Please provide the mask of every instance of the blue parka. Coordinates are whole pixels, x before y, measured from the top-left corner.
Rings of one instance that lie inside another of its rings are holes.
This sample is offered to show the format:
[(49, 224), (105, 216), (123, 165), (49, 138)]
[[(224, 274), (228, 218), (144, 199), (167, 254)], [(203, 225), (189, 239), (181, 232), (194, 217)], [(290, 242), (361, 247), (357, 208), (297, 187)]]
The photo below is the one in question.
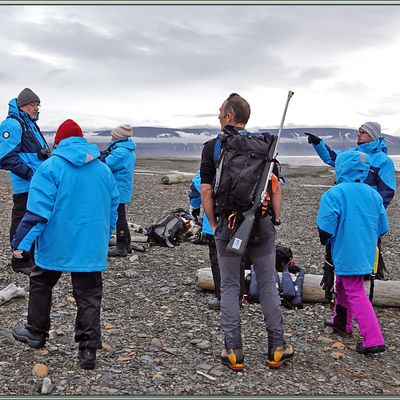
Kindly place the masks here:
[(69, 272), (88, 272), (106, 270), (109, 237), (116, 224), (119, 198), (116, 182), (109, 168), (97, 159), (100, 154), (96, 145), (87, 143), (85, 138), (71, 137), (61, 141), (49, 159), (42, 163), (32, 179), (27, 206), (27, 211), (17, 230), (12, 246), (28, 252), (36, 238), (35, 259), (36, 265), (44, 269)]
[(9, 101), (9, 110), (7, 118), (0, 124), (0, 165), (1, 169), (9, 170), (11, 182), (14, 194), (25, 193), (29, 191), (30, 181), (32, 176), (43, 161), (38, 158), (37, 154), (40, 149), (48, 149), (48, 146), (36, 123), (38, 118), (32, 121), (27, 113), (19, 109), (16, 98)]
[(362, 275), (371, 273), (374, 263), (378, 238), (389, 231), (388, 220), (381, 196), (367, 184), (362, 182), (368, 177), (370, 169), (369, 157), (364, 153), (353, 150), (349, 150), (339, 154), (336, 159), (336, 174), (337, 184), (322, 195), (317, 218), (317, 224), (318, 228), (332, 235), (331, 239), (333, 263), (337, 275)]
[[(387, 148), (384, 137), (379, 137), (379, 138), (371, 142), (358, 145), (354, 150), (357, 150), (368, 154), (371, 163), (371, 167), (365, 183), (377, 190), (382, 197), (385, 208), (389, 205), (395, 193), (396, 187), (395, 171), (394, 164), (390, 157), (387, 154)], [(313, 145), (317, 153), (323, 162), (331, 166), (335, 167), (335, 162), (336, 158), (340, 152), (330, 149), (323, 140), (317, 145)]]
[(117, 183), (119, 194), (120, 192), (120, 203), (127, 204), (131, 202), (134, 180), (134, 170), (136, 162), (136, 152), (135, 154), (136, 144), (130, 139), (119, 139), (107, 143), (111, 153), (106, 157), (105, 162), (111, 170)]
[[(200, 171), (197, 171), (197, 172), (196, 176), (192, 179), (189, 196), (190, 204), (190, 206), (194, 209), (200, 208), (201, 206), (201, 201), (200, 188), (201, 182)], [(207, 218), (206, 214), (203, 211), (203, 216), (202, 214), (203, 219), (202, 232), (206, 234), (214, 235), (213, 231), (211, 227)]]

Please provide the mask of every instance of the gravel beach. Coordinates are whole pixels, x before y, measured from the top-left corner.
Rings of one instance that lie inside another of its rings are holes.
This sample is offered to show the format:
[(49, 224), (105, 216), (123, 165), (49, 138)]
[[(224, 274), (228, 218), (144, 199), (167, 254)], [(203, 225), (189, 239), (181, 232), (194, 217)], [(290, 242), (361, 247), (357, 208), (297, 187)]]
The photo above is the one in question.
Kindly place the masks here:
[[(41, 392), (45, 374), (51, 381), (49, 392), (53, 395), (224, 395), (228, 396), (245, 395), (400, 395), (400, 335), (399, 328), (400, 308), (376, 308), (387, 346), (387, 352), (372, 356), (358, 355), (354, 346), (360, 339), (357, 328), (352, 337), (338, 337), (324, 328), (323, 321), (331, 316), (330, 306), (321, 303), (307, 304), (300, 310), (284, 309), (285, 337), (295, 349), (295, 356), (292, 362), (275, 371), (266, 368), (266, 336), (259, 304), (245, 304), (242, 309), (242, 328), (244, 343), (245, 371), (236, 373), (221, 365), (219, 356), (223, 346), (222, 333), (219, 328), (219, 312), (207, 309), (207, 302), (213, 293), (196, 290), (195, 277), (197, 269), (208, 266), (208, 246), (186, 242), (172, 249), (147, 245), (146, 253), (134, 253), (125, 258), (109, 259), (109, 270), (103, 274), (104, 292), (102, 307), (102, 329), (103, 349), (99, 350), (96, 370), (89, 371), (80, 369), (77, 362), (77, 346), (73, 341), (75, 308), (69, 274), (63, 274), (53, 293), (52, 336), (44, 348), (35, 351), (13, 339), (10, 330), (18, 323), (26, 321), (28, 296), (16, 298), (0, 306), (0, 395), (34, 395)], [(329, 167), (292, 167), (284, 164), (281, 169), (288, 182), (283, 188), (282, 225), (277, 228), (278, 242), (291, 247), (298, 263), (305, 266), (306, 273), (321, 274), (324, 252), (318, 238), (315, 222), (320, 196), (334, 181), (333, 169)], [(188, 208), (189, 183), (167, 185), (161, 184), (161, 173), (171, 171), (196, 172), (200, 160), (138, 159), (133, 200), (127, 211), (129, 221), (146, 227), (164, 213), (178, 207)], [(0, 170), (0, 245), (0, 291), (12, 282), (28, 291), (29, 283), (27, 276), (14, 273), (8, 264), (11, 257), (8, 234), (12, 204), (8, 173)], [(395, 197), (388, 210), (391, 232), (383, 238), (383, 254), (391, 279), (400, 281), (399, 254), (399, 198)], [(49, 369), (42, 374), (33, 371), (36, 364), (43, 364)]]

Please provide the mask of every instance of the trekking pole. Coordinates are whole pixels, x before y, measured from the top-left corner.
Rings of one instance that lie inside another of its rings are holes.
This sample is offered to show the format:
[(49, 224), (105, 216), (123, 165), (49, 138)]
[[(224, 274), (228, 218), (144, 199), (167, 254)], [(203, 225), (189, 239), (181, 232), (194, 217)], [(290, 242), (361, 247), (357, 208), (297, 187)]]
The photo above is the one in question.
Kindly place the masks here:
[(243, 255), (246, 249), (250, 236), (251, 231), (254, 224), (256, 213), (262, 203), (267, 191), (269, 182), (271, 178), (274, 162), (275, 157), (276, 159), (279, 141), (284, 123), (289, 102), (294, 93), (295, 92), (289, 91), (278, 133), (273, 139), (268, 156), (268, 160), (266, 163), (258, 184), (255, 196), (255, 201), (252, 207), (248, 210), (242, 213), (243, 220), (230, 241), (227, 246), (226, 249), (231, 252), (239, 255)]

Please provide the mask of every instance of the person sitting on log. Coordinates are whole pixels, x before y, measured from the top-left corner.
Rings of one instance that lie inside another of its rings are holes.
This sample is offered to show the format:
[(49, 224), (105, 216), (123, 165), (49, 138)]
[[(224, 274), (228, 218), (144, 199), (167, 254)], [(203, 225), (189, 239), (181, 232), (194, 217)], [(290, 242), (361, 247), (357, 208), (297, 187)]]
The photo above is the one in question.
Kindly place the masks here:
[(374, 309), (365, 292), (364, 285), (364, 275), (371, 273), (374, 265), (378, 238), (390, 230), (382, 198), (377, 191), (364, 182), (370, 170), (371, 164), (369, 157), (366, 153), (354, 150), (349, 150), (338, 154), (335, 164), (337, 184), (322, 195), (316, 221), (322, 245), (331, 244), (333, 264), (329, 269), (325, 263), (323, 279), (321, 283), (326, 291), (333, 287), (334, 276), (332, 271), (336, 271), (336, 300), (334, 314), (331, 321), (326, 321), (324, 325), (333, 327), (334, 332), (341, 334), (351, 334), (353, 329), (353, 315), (358, 323), (363, 342), (357, 344), (356, 351), (362, 354), (385, 352), (385, 342)]

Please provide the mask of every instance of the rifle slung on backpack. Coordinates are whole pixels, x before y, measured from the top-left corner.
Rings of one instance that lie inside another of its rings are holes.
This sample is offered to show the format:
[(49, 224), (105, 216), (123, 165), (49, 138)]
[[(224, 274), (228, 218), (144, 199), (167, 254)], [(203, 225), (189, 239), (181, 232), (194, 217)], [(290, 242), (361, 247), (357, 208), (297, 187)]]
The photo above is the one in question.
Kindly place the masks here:
[(254, 223), (256, 214), (266, 195), (271, 177), (275, 159), (277, 155), (277, 149), (287, 110), (290, 99), (295, 92), (289, 91), (277, 137), (272, 135), (272, 141), (266, 164), (259, 180), (255, 197), (255, 201), (251, 208), (242, 213), (242, 221), (226, 248), (230, 252), (240, 255), (243, 255), (246, 249)]

